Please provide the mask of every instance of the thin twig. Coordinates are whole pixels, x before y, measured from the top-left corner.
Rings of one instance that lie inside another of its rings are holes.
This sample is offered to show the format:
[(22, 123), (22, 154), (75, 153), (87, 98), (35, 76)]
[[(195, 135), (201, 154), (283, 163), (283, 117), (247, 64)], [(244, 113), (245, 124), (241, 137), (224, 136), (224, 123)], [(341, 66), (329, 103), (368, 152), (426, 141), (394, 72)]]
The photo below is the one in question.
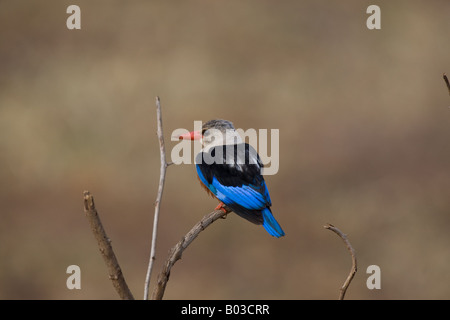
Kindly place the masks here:
[(323, 227), (336, 233), (343, 240), (347, 247), (351, 255), (352, 259), (352, 267), (349, 274), (340, 290), (339, 300), (343, 300), (346, 293), (346, 291), (350, 284), (353, 278), (357, 271), (357, 262), (356, 258), (355, 251), (351, 245), (347, 237), (344, 233), (334, 226), (330, 224), (328, 224)]
[(128, 300), (134, 300), (134, 297), (129, 289), (111, 245), (111, 241), (107, 236), (100, 219), (94, 204), (94, 199), (89, 191), (83, 191), (84, 205), (84, 210), (90, 224), (95, 237), (98, 243), (99, 249), (107, 267), (109, 275), (109, 277), (121, 299)]
[(448, 78), (445, 72), (443, 75), (443, 78), (447, 86), (449, 94), (450, 96), (450, 83)]
[(155, 205), (153, 226), (152, 239), (150, 258), (146, 276), (144, 294), (144, 300), (148, 300), (150, 280), (154, 262), (156, 258), (156, 248), (157, 230), (159, 218), (160, 206), (165, 182), (166, 170), (168, 166), (173, 164), (166, 161), (166, 156), (164, 139), (162, 123), (162, 116), (161, 111), (160, 98), (156, 97), (157, 126), (157, 134), (159, 142), (160, 150), (160, 174), (159, 185)]
[(176, 262), (181, 259), (183, 251), (191, 244), (194, 239), (198, 236), (200, 232), (207, 228), (212, 223), (220, 218), (224, 218), (230, 211), (227, 207), (225, 212), (221, 210), (216, 210), (206, 215), (196, 224), (194, 226), (169, 252), (169, 256), (163, 266), (162, 270), (158, 276), (158, 280), (152, 295), (152, 300), (161, 300), (164, 294), (167, 283), (169, 279), (171, 269)]

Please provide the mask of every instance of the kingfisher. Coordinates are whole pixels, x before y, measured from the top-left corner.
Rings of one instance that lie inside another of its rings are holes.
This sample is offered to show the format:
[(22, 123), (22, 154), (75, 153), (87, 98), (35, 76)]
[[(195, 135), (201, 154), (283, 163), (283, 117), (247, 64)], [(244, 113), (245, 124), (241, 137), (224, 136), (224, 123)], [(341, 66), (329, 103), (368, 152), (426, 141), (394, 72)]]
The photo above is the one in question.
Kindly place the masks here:
[(271, 210), (271, 200), (267, 186), (261, 172), (264, 165), (255, 149), (243, 140), (230, 121), (219, 119), (204, 122), (201, 131), (194, 131), (181, 135), (179, 139), (194, 140), (201, 140), (202, 148), (195, 158), (196, 171), (201, 184), (209, 194), (221, 201), (216, 209), (226, 211), (225, 206), (241, 217), (257, 225), (262, 225), (270, 235), (278, 238), (286, 235), (274, 217)]

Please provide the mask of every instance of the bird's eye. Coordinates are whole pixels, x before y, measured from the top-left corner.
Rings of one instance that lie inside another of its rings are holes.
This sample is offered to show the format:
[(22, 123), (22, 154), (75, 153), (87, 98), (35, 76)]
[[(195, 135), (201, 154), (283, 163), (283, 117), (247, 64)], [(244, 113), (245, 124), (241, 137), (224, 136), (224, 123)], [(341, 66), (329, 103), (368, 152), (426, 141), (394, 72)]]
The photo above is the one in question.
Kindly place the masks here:
[(202, 135), (205, 136), (209, 136), (210, 135), (210, 131), (206, 129), (205, 128), (202, 132)]

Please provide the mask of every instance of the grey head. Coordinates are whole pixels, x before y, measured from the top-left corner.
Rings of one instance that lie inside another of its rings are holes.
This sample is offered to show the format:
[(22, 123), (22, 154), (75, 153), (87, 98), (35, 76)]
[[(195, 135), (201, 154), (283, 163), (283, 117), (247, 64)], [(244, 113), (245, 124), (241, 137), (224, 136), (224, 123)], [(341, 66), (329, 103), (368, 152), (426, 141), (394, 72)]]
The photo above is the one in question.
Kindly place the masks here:
[(235, 129), (232, 122), (227, 120), (219, 119), (213, 119), (215, 120), (210, 120), (203, 124), (202, 129), (202, 134), (209, 129), (216, 129), (221, 131), (224, 132), (227, 130), (233, 130)]
[(234, 128), (233, 123), (227, 120), (219, 119), (213, 119), (215, 120), (210, 120), (203, 124), (202, 129), (202, 134), (203, 136), (202, 143), (205, 147), (209, 147), (226, 144), (234, 144), (243, 142), (241, 138)]

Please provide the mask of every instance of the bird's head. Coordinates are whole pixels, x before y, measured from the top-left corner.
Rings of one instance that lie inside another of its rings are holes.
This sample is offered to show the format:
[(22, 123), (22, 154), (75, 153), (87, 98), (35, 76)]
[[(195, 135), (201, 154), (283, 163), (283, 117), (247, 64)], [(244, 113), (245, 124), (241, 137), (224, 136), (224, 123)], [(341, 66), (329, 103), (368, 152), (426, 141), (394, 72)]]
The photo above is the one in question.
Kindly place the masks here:
[(242, 139), (241, 138), (235, 129), (232, 123), (227, 120), (218, 119), (214, 120), (211, 120), (203, 124), (201, 132), (199, 131), (194, 131), (181, 135), (178, 139), (191, 140), (200, 140), (204, 148), (220, 145), (241, 143)]

